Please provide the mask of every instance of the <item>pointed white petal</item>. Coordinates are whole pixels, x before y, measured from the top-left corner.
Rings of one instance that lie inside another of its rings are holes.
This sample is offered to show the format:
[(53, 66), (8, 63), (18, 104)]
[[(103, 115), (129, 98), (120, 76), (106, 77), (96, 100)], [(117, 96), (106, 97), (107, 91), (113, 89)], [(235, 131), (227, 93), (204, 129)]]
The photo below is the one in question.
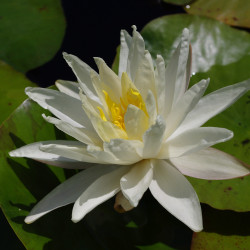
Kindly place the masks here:
[(61, 156), (57, 154), (54, 154), (41, 151), (40, 148), (41, 146), (56, 143), (64, 143), (64, 141), (40, 141), (42, 142), (38, 142), (26, 145), (13, 151), (9, 152), (10, 157), (25, 157), (33, 159), (41, 162), (47, 164), (59, 167), (66, 168), (73, 168), (82, 169), (86, 168), (86, 164), (85, 163), (70, 159), (65, 157), (66, 156)]
[(155, 87), (155, 83), (154, 68), (152, 63), (152, 59), (150, 53), (147, 51), (146, 50), (143, 56), (142, 56), (140, 61), (138, 64), (138, 69), (136, 72), (134, 82), (135, 85), (139, 91), (144, 100), (145, 100), (148, 93), (148, 89), (152, 91), (152, 93), (156, 93)]
[(135, 207), (137, 206), (140, 200), (145, 192), (148, 188), (153, 176), (153, 171), (150, 160), (144, 160), (137, 163), (133, 166), (132, 167), (129, 172), (124, 175), (121, 179), (120, 183), (121, 187), (121, 190), (123, 194), (129, 201), (132, 206)]
[(194, 231), (198, 232), (203, 229), (202, 221), (202, 217), (200, 204), (196, 193), (192, 186), (182, 174), (169, 163), (162, 160), (152, 160), (154, 167), (154, 174), (153, 179), (149, 187), (152, 194), (159, 203), (168, 211), (174, 216), (185, 224)]
[[(73, 55), (65, 53), (64, 51), (63, 56), (64, 58), (68, 64), (72, 69), (77, 78), (78, 81), (81, 88), (84, 92), (89, 98), (94, 100), (98, 102), (100, 102), (98, 97), (92, 84), (90, 75), (90, 71), (94, 71), (87, 64), (82, 61), (77, 57)], [(95, 74), (97, 75), (96, 71)]]
[(186, 90), (187, 86), (186, 78), (187, 79), (186, 74), (189, 70), (189, 53), (190, 55), (189, 46), (189, 33), (188, 29), (184, 29), (182, 35), (181, 41), (179, 45), (174, 53), (167, 66), (165, 74), (166, 85), (165, 92), (165, 112), (164, 116), (165, 118), (172, 108), (172, 105), (179, 101), (182, 96)]
[(143, 136), (144, 147), (143, 150), (143, 158), (145, 159), (154, 158), (158, 154), (161, 147), (164, 135), (164, 133), (166, 126), (164, 121), (162, 117), (160, 116), (158, 116), (156, 120), (156, 123), (153, 125), (147, 130)]
[(157, 115), (157, 108), (155, 98), (151, 90), (148, 90), (147, 98), (146, 98), (145, 102), (146, 108), (149, 118), (149, 126), (153, 125), (156, 121)]
[(85, 190), (95, 181), (100, 177), (114, 170), (116, 166), (94, 166), (75, 175), (64, 182), (58, 186), (51, 192), (46, 196), (35, 206), (27, 217), (26, 216), (25, 222), (29, 224), (35, 221), (44, 215), (48, 213), (53, 210), (71, 203), (75, 202), (82, 193)]
[(157, 98), (158, 114), (164, 117), (166, 107), (165, 106), (165, 98), (166, 92), (165, 87), (166, 89), (165, 71), (165, 63), (163, 58), (161, 55), (157, 55), (157, 57), (155, 63), (156, 65), (155, 76), (156, 90)]
[(175, 133), (177, 134), (189, 129), (192, 128), (198, 127), (202, 125), (207, 121), (218, 114), (226, 109), (235, 102), (245, 93), (250, 90), (250, 79), (245, 81), (232, 85), (222, 88), (207, 95), (200, 99), (198, 103), (193, 109), (187, 116)]
[(116, 169), (111, 172), (101, 176), (88, 187), (75, 202), (72, 213), (72, 221), (77, 222), (81, 220), (84, 216), (96, 207), (107, 200), (114, 196), (120, 189), (120, 178), (128, 171), (129, 167), (127, 166), (117, 166)]
[(133, 82), (134, 82), (137, 70), (142, 57), (143, 57), (145, 50), (145, 46), (144, 41), (142, 37), (139, 32), (136, 31), (136, 26), (132, 25), (133, 31), (133, 35), (131, 45), (129, 51), (128, 59), (127, 64), (127, 71), (128, 75)]
[(29, 87), (25, 89), (26, 94), (33, 100), (39, 104), (43, 108), (48, 110), (60, 119), (76, 127), (85, 127), (91, 130), (94, 130), (87, 116), (82, 108), (82, 103), (78, 100), (65, 94), (55, 90), (40, 88), (33, 88)]
[(75, 141), (63, 141), (63, 143), (59, 144), (60, 141), (55, 141), (57, 142), (53, 144), (41, 145), (40, 148), (41, 151), (53, 154), (55, 154), (63, 156), (73, 160), (84, 162), (95, 163), (104, 163), (103, 161), (94, 157), (87, 152), (87, 147), (82, 143)]
[(219, 150), (212, 148), (207, 148), (195, 153), (180, 157), (176, 158), (171, 158), (170, 160), (179, 170), (181, 172), (185, 175), (201, 179), (216, 180), (228, 179), (235, 178), (243, 176), (250, 174), (250, 166), (243, 163), (234, 157)]
[(119, 77), (121, 77), (122, 73), (127, 71), (127, 63), (128, 59), (129, 49), (131, 45), (132, 39), (130, 35), (125, 30), (121, 30), (120, 36), (121, 44), (120, 48), (119, 63)]
[(61, 80), (57, 80), (55, 84), (56, 86), (59, 90), (59, 91), (68, 95), (79, 100), (80, 100), (79, 93), (79, 87), (80, 87), (78, 83), (70, 81)]
[(114, 139), (107, 143), (105, 142), (103, 146), (104, 146), (104, 151), (112, 154), (119, 160), (128, 164), (132, 164), (136, 162), (141, 160), (141, 152), (143, 147), (143, 143), (141, 141), (131, 140), (118, 139)]
[(179, 157), (183, 155), (190, 154), (211, 146), (229, 140), (233, 137), (233, 132), (224, 128), (208, 127), (202, 127), (189, 130), (172, 139), (166, 141), (162, 146), (161, 151), (157, 157), (161, 159), (166, 159), (174, 157)]
[(127, 134), (129, 139), (132, 140), (141, 140), (144, 133), (148, 128), (148, 118), (142, 110), (133, 105), (129, 105), (127, 109), (126, 113), (124, 117), (124, 121)]
[(209, 83), (209, 79), (207, 80), (203, 80), (191, 87), (184, 95), (176, 104), (172, 109), (166, 120), (167, 127), (165, 136), (167, 137), (171, 135), (178, 127), (180, 125), (187, 115), (194, 107), (200, 99), (204, 93)]
[[(115, 103), (120, 103), (121, 91), (121, 84), (120, 79), (107, 65), (104, 61), (103, 59), (96, 57), (94, 58), (99, 70), (99, 74), (101, 82), (102, 82), (106, 85), (108, 89), (102, 89), (107, 91), (113, 101), (117, 102)], [(110, 94), (113, 93), (115, 94)]]
[(43, 118), (48, 122), (53, 124), (59, 129), (65, 133), (71, 136), (79, 141), (84, 143), (87, 144), (102, 145), (102, 141), (98, 135), (95, 131), (91, 131), (85, 128), (78, 128), (73, 126), (68, 123), (50, 116), (48, 116), (46, 117), (43, 113)]

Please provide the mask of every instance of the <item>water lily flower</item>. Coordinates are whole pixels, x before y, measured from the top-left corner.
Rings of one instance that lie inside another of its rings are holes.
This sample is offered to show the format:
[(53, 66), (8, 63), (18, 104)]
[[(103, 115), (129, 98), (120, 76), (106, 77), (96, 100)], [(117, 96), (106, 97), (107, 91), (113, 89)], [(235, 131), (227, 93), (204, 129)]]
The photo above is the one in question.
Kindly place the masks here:
[(72, 221), (77, 222), (97, 206), (116, 195), (115, 208), (119, 211), (127, 211), (137, 206), (144, 193), (148, 188), (154, 197), (164, 208), (194, 231), (201, 231), (203, 227), (200, 203), (195, 191), (184, 175), (208, 180), (233, 178), (248, 175), (250, 171), (241, 161), (210, 146), (227, 141), (233, 137), (233, 132), (224, 128), (212, 127), (200, 127), (207, 121), (228, 107), (250, 89), (250, 79), (218, 90), (203, 97), (210, 79), (200, 81), (188, 89), (191, 69), (191, 47), (189, 43), (189, 31), (184, 29), (178, 46), (166, 67), (163, 57), (158, 55), (154, 62), (146, 49), (143, 38), (133, 25), (133, 37), (122, 29), (118, 76), (113, 72), (101, 58), (95, 58), (99, 74), (75, 56), (65, 53), (63, 55), (66, 61), (76, 75), (78, 83), (59, 80), (56, 85), (60, 91), (41, 88), (27, 88), (25, 93), (42, 107), (49, 110), (55, 117), (43, 115), (44, 119), (77, 140), (62, 140), (35, 142), (10, 152), (12, 157), (25, 157), (59, 167), (77, 169), (85, 169), (61, 184), (39, 202), (25, 219), (25, 223), (31, 223), (54, 209), (73, 203)]

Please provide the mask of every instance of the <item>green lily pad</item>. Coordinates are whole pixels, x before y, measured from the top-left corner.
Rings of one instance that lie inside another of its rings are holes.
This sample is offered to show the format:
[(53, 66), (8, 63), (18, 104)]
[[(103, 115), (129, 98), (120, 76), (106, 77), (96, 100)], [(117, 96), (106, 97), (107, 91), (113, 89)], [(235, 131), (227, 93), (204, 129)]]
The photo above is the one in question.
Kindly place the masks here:
[(17, 0), (0, 0), (0, 40), (1, 46), (0, 55), (0, 59), (6, 62), (19, 71), (26, 72), (43, 64), (52, 59), (60, 47), (64, 36), (66, 25), (62, 8), (59, 0), (39, 0), (35, 1)]
[(1, 81), (0, 90), (0, 97), (1, 95), (0, 102), (1, 109), (0, 118), (0, 124), (9, 116), (11, 112), (15, 110), (26, 98), (26, 96), (24, 92), (25, 87), (31, 86), (35, 86), (35, 84), (30, 81), (21, 73), (16, 71), (11, 67), (3, 62), (0, 61), (0, 77)]
[[(250, 73), (249, 69), (250, 61), (250, 35), (246, 32), (237, 30), (215, 20), (207, 18), (184, 14), (180, 15), (165, 16), (154, 20), (149, 23), (143, 28), (142, 32), (147, 48), (155, 59), (157, 54), (161, 54), (168, 62), (172, 53), (179, 43), (182, 30), (186, 27), (189, 28), (193, 59), (192, 70), (193, 74), (190, 85), (196, 83), (202, 79), (210, 78), (211, 80), (206, 94), (215, 90), (250, 78)], [(250, 176), (231, 180), (217, 181), (209, 181), (192, 178), (188, 178), (196, 190), (199, 197), (200, 201), (206, 203), (215, 208), (220, 209), (231, 209), (237, 211), (250, 211)], [(250, 146), (250, 97), (248, 93), (239, 100), (234, 105), (205, 124), (205, 126), (213, 126), (224, 127), (234, 131), (234, 138), (226, 143), (218, 144), (217, 148), (228, 153), (249, 164)], [(114, 71), (118, 69), (118, 56), (116, 56), (113, 66)]]
[(236, 0), (219, 0), (221, 1), (215, 0), (198, 0), (193, 3), (185, 8), (186, 11), (191, 14), (205, 16), (216, 19), (230, 25), (244, 27), (250, 28), (250, 1), (246, 0), (234, 1)]
[[(40, 249), (116, 249), (118, 245), (120, 249), (154, 249), (154, 246), (160, 246), (160, 249), (184, 249), (186, 245), (190, 245), (192, 232), (183, 224), (171, 215), (153, 199), (149, 192), (143, 199), (138, 208), (124, 214), (119, 214), (113, 210), (114, 199), (104, 203), (95, 209), (90, 213), (80, 222), (75, 224), (71, 220), (72, 205), (58, 209), (43, 217), (34, 223), (29, 225), (24, 224), (24, 219), (35, 204), (62, 181), (76, 173), (74, 170), (65, 170), (55, 167), (49, 167), (44, 164), (29, 159), (19, 158), (12, 158), (7, 155), (9, 151), (26, 144), (42, 140), (65, 139), (65, 135), (46, 122), (40, 115), (45, 112), (48, 115), (46, 111), (30, 100), (26, 100), (2, 125), (0, 129), (0, 138), (1, 142), (0, 149), (0, 205), (9, 223), (26, 248), (39, 250)], [(179, 232), (183, 236), (180, 242)]]

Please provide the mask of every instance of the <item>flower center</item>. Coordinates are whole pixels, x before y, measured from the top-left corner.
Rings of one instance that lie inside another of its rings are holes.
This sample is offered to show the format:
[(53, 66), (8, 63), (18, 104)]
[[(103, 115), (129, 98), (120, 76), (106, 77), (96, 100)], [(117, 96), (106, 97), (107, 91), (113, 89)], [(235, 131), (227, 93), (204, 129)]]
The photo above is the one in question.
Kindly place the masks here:
[[(105, 96), (105, 100), (106, 104), (107, 104), (110, 121), (121, 129), (125, 131), (126, 130), (125, 128), (124, 117), (126, 113), (127, 109), (130, 104), (135, 106), (142, 110), (148, 116), (145, 103), (140, 93), (137, 89), (133, 83), (129, 78), (126, 73), (123, 73), (121, 81), (122, 87), (122, 97), (120, 97), (120, 103), (117, 103), (112, 100), (109, 95), (104, 89), (103, 92)], [(108, 120), (105, 115), (101, 107), (97, 107), (100, 113), (101, 118), (104, 122)]]

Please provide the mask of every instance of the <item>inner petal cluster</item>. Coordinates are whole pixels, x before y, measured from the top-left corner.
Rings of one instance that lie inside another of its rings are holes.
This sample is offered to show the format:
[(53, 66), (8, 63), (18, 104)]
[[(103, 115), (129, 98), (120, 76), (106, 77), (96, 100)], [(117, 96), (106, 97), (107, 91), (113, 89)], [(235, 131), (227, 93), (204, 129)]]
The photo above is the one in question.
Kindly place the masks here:
[(120, 98), (120, 103), (117, 103), (113, 100), (112, 99), (107, 91), (103, 90), (103, 93), (105, 97), (105, 101), (108, 108), (108, 118), (106, 117), (104, 112), (101, 107), (97, 107), (100, 113), (100, 116), (103, 121), (110, 121), (121, 129), (125, 131), (126, 131), (126, 129), (124, 119), (128, 106), (131, 105), (135, 106), (140, 109), (144, 112), (147, 117), (149, 115), (148, 114), (145, 103), (139, 91), (133, 83), (129, 78), (127, 74), (127, 73), (124, 72), (121, 79), (122, 95)]

